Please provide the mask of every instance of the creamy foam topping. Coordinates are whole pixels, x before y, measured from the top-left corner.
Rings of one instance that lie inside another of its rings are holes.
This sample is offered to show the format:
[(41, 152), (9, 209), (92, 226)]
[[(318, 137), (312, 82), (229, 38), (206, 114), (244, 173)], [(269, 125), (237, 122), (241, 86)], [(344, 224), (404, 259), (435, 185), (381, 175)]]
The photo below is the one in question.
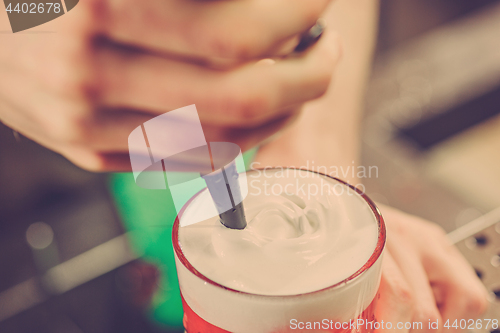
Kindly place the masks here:
[[(179, 239), (183, 253), (190, 263), (201, 273), (213, 281), (230, 288), (250, 293), (268, 295), (292, 295), (310, 292), (331, 286), (347, 278), (357, 271), (368, 261), (376, 246), (378, 234), (378, 227), (374, 214), (362, 197), (338, 182), (308, 172), (305, 178), (292, 175), (269, 179), (262, 174), (249, 174), (250, 192), (243, 202), (248, 224), (245, 230), (232, 230), (222, 225), (217, 217), (179, 229)], [(212, 204), (208, 191), (204, 191), (194, 199), (186, 211), (187, 216)]]

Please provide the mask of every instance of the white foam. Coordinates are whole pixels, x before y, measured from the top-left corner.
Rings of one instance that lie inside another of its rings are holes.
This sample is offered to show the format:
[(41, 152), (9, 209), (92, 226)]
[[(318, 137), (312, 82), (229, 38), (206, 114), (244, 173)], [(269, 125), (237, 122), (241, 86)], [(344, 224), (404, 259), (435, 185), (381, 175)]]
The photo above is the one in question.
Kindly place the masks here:
[[(233, 332), (269, 331), (283, 325), (286, 318), (321, 318), (320, 314), (337, 317), (330, 319), (354, 318), (366, 308), (373, 298), (378, 287), (379, 261), (363, 275), (341, 288), (336, 288), (325, 292), (296, 297), (290, 296), (313, 292), (337, 284), (358, 271), (368, 260), (374, 251), (378, 240), (378, 225), (373, 212), (361, 196), (341, 183), (304, 171), (286, 174), (267, 171), (267, 173), (248, 173), (250, 191), (244, 203), (248, 225), (245, 230), (234, 230), (224, 227), (217, 217), (179, 229), (179, 239), (183, 253), (190, 263), (201, 273), (213, 281), (230, 288), (265, 297), (256, 297), (228, 291), (209, 284), (195, 276), (177, 261), (181, 290), (186, 301), (193, 310), (206, 320)], [(187, 211), (213, 205), (207, 190), (192, 201)], [(286, 306), (275, 301), (280, 296), (286, 296)]]

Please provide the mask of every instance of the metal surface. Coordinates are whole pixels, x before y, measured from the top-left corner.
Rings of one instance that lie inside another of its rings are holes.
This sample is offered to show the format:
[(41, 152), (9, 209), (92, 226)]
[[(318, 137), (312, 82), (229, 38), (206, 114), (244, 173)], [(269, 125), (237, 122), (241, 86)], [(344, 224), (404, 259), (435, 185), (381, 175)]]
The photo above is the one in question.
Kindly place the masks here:
[[(475, 269), (478, 276), (482, 281), (490, 293), (490, 308), (483, 318), (488, 319), (500, 319), (500, 208), (497, 209), (485, 215), (454, 231), (449, 234), (450, 239)], [(498, 329), (483, 329), (473, 331), (479, 333), (483, 333), (498, 332)]]

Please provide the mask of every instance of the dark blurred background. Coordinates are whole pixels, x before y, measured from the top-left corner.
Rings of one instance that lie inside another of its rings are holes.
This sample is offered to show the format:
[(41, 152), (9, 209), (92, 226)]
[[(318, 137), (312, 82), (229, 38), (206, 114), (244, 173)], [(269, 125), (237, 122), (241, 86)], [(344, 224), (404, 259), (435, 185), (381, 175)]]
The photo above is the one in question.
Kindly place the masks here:
[[(363, 165), (378, 167), (378, 176), (364, 180), (368, 194), (379, 202), (386, 203), (437, 222), (450, 231), (500, 206), (500, 49), (498, 35), (500, 28), (500, 2), (489, 0), (382, 0), (379, 38), (373, 72), (367, 97)], [(124, 231), (107, 185), (107, 175), (88, 173), (77, 168), (60, 156), (38, 145), (0, 124), (0, 332), (4, 333), (161, 332), (160, 328), (150, 324), (143, 314), (149, 293), (148, 286), (154, 277), (154, 269), (136, 259), (133, 254), (124, 250), (126, 243), (120, 236)], [(55, 278), (64, 286), (56, 288), (44, 279), (49, 268), (60, 267)], [(101, 267), (91, 271), (74, 269), (94, 260), (102, 260)], [(123, 250), (111, 259), (102, 258), (99, 252), (115, 253), (118, 248)]]

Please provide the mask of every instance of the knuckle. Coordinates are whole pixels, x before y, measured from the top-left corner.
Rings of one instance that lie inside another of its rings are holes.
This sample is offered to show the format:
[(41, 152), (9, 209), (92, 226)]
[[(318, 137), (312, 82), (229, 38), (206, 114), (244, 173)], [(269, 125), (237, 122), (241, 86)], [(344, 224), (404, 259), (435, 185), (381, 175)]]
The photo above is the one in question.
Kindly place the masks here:
[(90, 67), (83, 65), (83, 62), (78, 65), (72, 61), (63, 59), (59, 62), (54, 64), (49, 64), (43, 69), (40, 76), (44, 85), (55, 95), (73, 99), (80, 99), (84, 100), (89, 98), (92, 94), (94, 92), (98, 91), (98, 80), (97, 80), (89, 75), (94, 71)]
[(92, 58), (93, 57), (85, 39), (76, 37), (76, 41), (72, 45), (60, 47), (57, 57), (51, 57), (46, 60), (44, 65), (36, 69), (37, 77), (48, 90), (55, 95), (73, 99), (87, 99), (99, 90), (100, 78), (100, 74), (96, 65)]
[(227, 54), (227, 48), (231, 47), (227, 43), (224, 38), (217, 36), (216, 37), (212, 37), (209, 41), (207, 47), (208, 51), (215, 56), (220, 56), (226, 54)]
[(60, 142), (64, 142), (68, 144), (88, 144), (92, 138), (90, 122), (87, 116), (79, 114), (65, 114), (65, 115), (53, 121), (49, 124), (47, 129), (53, 138)]
[(471, 285), (469, 281), (463, 280), (465, 281), (456, 281), (450, 285), (450, 288), (455, 294), (462, 295), (455, 305), (458, 310), (472, 317), (477, 317), (483, 314), (488, 310), (489, 304), (486, 292), (482, 286), (480, 282), (478, 282), (474, 285)]
[(487, 311), (489, 303), (488, 302), (486, 296), (485, 296), (481, 293), (470, 293), (470, 294), (467, 298), (466, 296), (465, 305), (465, 312), (473, 316), (479, 316), (483, 314)]
[[(78, 10), (77, 14), (79, 19), (75, 19), (76, 25), (74, 28), (75, 32), (80, 32), (87, 33), (94, 32), (98, 24), (100, 25), (110, 21), (113, 17), (113, 15), (109, 15), (111, 8), (107, 8), (111, 5), (109, 1), (93, 0), (88, 0), (82, 1), (78, 4)], [(106, 20), (102, 19), (106, 18)]]
[(416, 306), (414, 317), (415, 321), (425, 322), (429, 321), (434, 322), (439, 321), (441, 320), (441, 316), (439, 311), (435, 306), (424, 305), (426, 306)]
[(234, 115), (237, 121), (243, 125), (248, 124), (253, 124), (261, 119), (262, 115), (266, 113), (269, 109), (269, 103), (266, 97), (263, 95), (255, 93), (254, 94), (246, 92), (236, 92), (236, 93), (227, 95), (222, 103), (222, 109)]
[(88, 0), (79, 4), (79, 7), (81, 11), (86, 10), (93, 13), (97, 11), (101, 6), (101, 1), (97, 0)]
[(237, 109), (241, 120), (251, 122), (255, 122), (259, 121), (263, 113), (265, 113), (267, 109), (267, 103), (265, 98), (259, 97), (248, 97), (250, 98), (243, 99)]
[(252, 52), (252, 45), (256, 45), (252, 41), (252, 34), (246, 32), (243, 36), (239, 36), (236, 38), (225, 30), (215, 34), (209, 38), (208, 45), (207, 47), (210, 53), (214, 56), (226, 58), (245, 59), (249, 58)]
[[(55, 89), (58, 94), (62, 96), (66, 96), (70, 98), (78, 99), (82, 100), (86, 100), (90, 98), (93, 92), (97, 90), (96, 84), (86, 81), (82, 79), (76, 79), (67, 77), (69, 78), (62, 78)], [(75, 77), (79, 76), (75, 72)]]
[(415, 304), (414, 294), (410, 287), (407, 286), (400, 283), (394, 286), (393, 287), (393, 291), (394, 295), (398, 302), (399, 303), (403, 306), (412, 308), (416, 305)]

